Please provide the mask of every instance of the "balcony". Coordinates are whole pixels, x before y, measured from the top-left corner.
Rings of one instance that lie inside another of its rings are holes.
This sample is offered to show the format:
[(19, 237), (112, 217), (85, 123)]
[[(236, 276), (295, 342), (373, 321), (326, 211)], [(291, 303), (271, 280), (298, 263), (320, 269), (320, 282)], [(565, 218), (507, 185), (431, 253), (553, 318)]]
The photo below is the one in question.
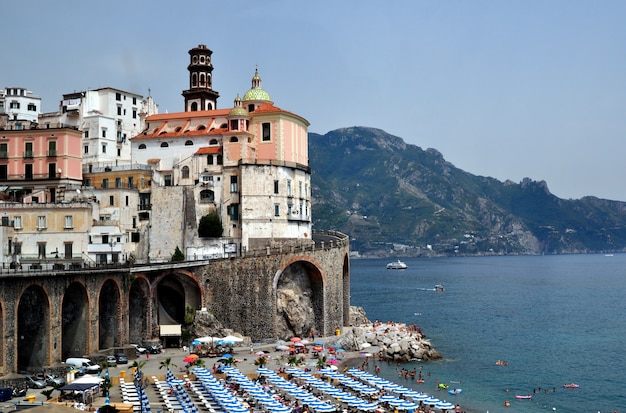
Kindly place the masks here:
[(32, 151), (25, 151), (23, 155), (23, 158), (34, 158), (34, 152)]
[(51, 150), (47, 151), (47, 156), (50, 157), (57, 157), (57, 150)]
[(9, 158), (8, 153), (8, 151), (0, 151), (0, 159), (7, 159)]

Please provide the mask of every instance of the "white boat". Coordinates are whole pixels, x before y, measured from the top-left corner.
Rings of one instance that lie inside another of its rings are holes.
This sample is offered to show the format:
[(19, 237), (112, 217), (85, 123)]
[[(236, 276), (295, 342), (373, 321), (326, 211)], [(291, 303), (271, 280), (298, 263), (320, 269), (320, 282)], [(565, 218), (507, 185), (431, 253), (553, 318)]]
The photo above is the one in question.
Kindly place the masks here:
[(435, 286), (435, 291), (444, 291), (444, 289), (443, 285), (439, 284), (438, 284), (436, 285)]
[(407, 265), (403, 262), (398, 259), (397, 262), (392, 262), (387, 264), (386, 268), (389, 269), (406, 269), (407, 267)]

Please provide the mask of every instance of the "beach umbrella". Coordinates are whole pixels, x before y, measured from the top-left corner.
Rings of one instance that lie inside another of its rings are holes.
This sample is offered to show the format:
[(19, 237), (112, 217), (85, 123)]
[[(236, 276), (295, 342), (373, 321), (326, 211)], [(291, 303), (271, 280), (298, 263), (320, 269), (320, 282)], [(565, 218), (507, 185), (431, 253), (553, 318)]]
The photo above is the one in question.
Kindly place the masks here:
[(299, 337), (293, 337), (289, 340), (293, 343), (299, 342), (303, 340)]
[(306, 347), (304, 346), (306, 345), (301, 342), (295, 342), (294, 345), (296, 347)]
[(235, 336), (229, 335), (230, 336), (223, 337), (221, 340), (227, 343), (243, 342), (243, 339)]
[(440, 402), (440, 400), (436, 398), (432, 397), (429, 397), (425, 399), (422, 401), (426, 404), (430, 405), (434, 405), (439, 402)]
[(452, 403), (444, 401), (441, 401), (435, 404), (435, 408), (439, 409), (440, 410), (447, 410), (452, 409), (456, 406)]
[(278, 345), (274, 348), (279, 351), (284, 351), (289, 350), (290, 347), (286, 345)]
[(231, 354), (223, 354), (221, 357), (221, 359), (229, 359), (233, 357)]
[(321, 346), (315, 346), (311, 349), (316, 352), (320, 352), (323, 351), (323, 347)]
[(194, 363), (196, 359), (196, 358), (190, 356), (183, 358), (183, 362), (188, 363)]

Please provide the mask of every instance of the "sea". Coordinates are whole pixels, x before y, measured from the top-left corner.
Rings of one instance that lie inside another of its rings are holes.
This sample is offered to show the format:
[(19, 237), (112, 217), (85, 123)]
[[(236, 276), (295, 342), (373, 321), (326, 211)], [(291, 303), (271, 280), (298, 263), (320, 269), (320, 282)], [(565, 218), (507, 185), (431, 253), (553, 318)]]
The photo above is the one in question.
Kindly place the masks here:
[[(351, 305), (363, 307), (370, 321), (416, 323), (436, 350), (443, 356), (443, 360), (400, 364), (377, 362), (384, 378), (460, 405), (465, 412), (614, 412), (626, 412), (626, 254), (515, 256), (430, 258), (403, 259), (409, 268), (402, 270), (386, 270), (386, 264), (396, 259), (351, 259)], [(423, 384), (397, 376), (401, 368), (422, 370), (425, 380)], [(453, 396), (444, 390), (437, 391), (438, 382), (463, 391)], [(577, 383), (580, 388), (563, 388), (566, 383)], [(515, 395), (532, 395), (532, 399), (516, 399)], [(436, 284), (442, 284), (445, 291), (434, 291)], [(370, 360), (367, 369), (374, 373), (374, 362)], [(498, 365), (497, 360), (504, 361), (507, 365)]]

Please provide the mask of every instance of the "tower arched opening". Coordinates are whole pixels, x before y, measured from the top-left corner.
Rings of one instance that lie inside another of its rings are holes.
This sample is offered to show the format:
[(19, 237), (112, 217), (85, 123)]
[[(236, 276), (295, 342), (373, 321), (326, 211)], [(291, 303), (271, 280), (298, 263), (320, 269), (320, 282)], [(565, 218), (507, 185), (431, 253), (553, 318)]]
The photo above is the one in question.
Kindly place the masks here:
[(118, 286), (114, 281), (109, 279), (101, 287), (99, 297), (99, 323), (98, 327), (99, 335), (99, 350), (120, 346), (121, 345), (119, 332), (120, 318), (120, 292)]
[(64, 293), (62, 305), (62, 359), (64, 360), (69, 357), (80, 357), (88, 353), (88, 334), (89, 330), (88, 321), (88, 302), (87, 293), (84, 286), (80, 283), (74, 282), (67, 287)]

